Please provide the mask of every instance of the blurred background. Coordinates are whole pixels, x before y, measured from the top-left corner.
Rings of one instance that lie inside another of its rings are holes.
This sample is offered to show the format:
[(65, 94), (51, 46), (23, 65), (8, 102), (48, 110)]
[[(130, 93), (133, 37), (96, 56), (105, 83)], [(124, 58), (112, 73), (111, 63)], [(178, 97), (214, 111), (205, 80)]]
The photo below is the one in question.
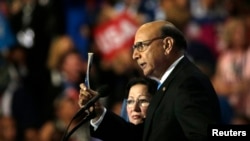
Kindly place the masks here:
[[(250, 124), (250, 118), (250, 16), (250, 0), (244, 0), (0, 0), (0, 141), (60, 141), (65, 128), (79, 108), (77, 104), (79, 89), (79, 84), (84, 82), (87, 66), (88, 52), (93, 52), (94, 56), (90, 74), (90, 87), (95, 90), (105, 84), (112, 86), (112, 91), (103, 101), (108, 108), (119, 115), (121, 111), (122, 100), (125, 96), (125, 86), (132, 77), (143, 75), (140, 70), (132, 59), (131, 54), (135, 31), (143, 23), (155, 20), (167, 20), (175, 24), (186, 36), (188, 43), (187, 55), (211, 80), (218, 95), (221, 104), (223, 123), (228, 124)], [(88, 125), (84, 126), (71, 136), (71, 141), (87, 141), (94, 140), (89, 137)]]

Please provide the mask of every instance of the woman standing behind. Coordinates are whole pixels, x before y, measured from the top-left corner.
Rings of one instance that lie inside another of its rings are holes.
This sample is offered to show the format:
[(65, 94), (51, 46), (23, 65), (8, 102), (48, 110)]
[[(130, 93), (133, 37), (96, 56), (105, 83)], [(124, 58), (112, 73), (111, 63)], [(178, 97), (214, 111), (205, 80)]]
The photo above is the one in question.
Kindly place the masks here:
[(146, 116), (147, 109), (149, 105), (152, 95), (156, 93), (158, 83), (155, 81), (151, 79), (143, 77), (138, 77), (140, 78), (134, 78), (128, 82), (126, 89), (126, 93), (128, 96), (126, 102), (126, 110), (128, 117), (129, 122), (133, 123), (134, 124), (139, 124), (143, 122)]
[[(151, 79), (146, 77), (135, 77), (131, 79), (130, 80), (126, 86), (125, 93), (127, 96), (127, 98), (125, 98), (123, 103), (122, 108), (121, 116), (126, 120), (133, 125), (139, 125), (137, 127), (136, 134), (137, 136), (132, 139), (138, 140), (136, 138), (142, 136), (142, 129), (144, 125), (143, 123), (146, 117), (148, 107), (150, 103), (152, 96), (156, 93), (158, 84), (157, 81)], [(84, 93), (83, 95), (80, 90), (79, 99), (79, 106), (82, 107), (82, 102), (83, 97), (85, 97), (89, 95)], [(81, 88), (85, 87), (83, 83), (79, 85)], [(95, 122), (92, 119), (91, 122)], [(100, 139), (94, 138), (98, 140)]]

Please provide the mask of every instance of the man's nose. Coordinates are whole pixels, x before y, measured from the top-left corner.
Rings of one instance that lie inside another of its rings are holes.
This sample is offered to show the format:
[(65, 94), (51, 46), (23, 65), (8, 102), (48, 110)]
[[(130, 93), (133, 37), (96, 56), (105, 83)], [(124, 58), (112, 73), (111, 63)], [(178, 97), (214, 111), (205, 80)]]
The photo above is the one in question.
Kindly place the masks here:
[(140, 59), (140, 53), (135, 49), (134, 51), (133, 49), (132, 56), (133, 61), (134, 60), (138, 60), (139, 57)]

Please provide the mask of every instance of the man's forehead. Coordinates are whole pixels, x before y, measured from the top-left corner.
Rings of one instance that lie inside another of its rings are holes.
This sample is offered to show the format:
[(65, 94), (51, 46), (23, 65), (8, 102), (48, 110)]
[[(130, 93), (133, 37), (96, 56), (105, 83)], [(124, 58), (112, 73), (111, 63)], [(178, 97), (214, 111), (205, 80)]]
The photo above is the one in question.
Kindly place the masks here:
[(137, 32), (135, 36), (135, 42), (138, 42), (148, 40), (157, 36), (159, 35), (155, 33), (157, 32), (156, 31), (150, 30), (142, 30), (138, 32)]

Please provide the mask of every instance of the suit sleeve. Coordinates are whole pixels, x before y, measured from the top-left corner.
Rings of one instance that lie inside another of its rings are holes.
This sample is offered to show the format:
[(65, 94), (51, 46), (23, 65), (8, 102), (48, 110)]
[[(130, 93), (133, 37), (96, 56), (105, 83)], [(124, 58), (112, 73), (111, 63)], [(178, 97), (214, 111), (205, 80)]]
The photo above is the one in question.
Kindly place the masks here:
[(144, 126), (143, 124), (135, 125), (131, 123), (128, 122), (119, 116), (109, 111), (108, 110), (106, 114), (103, 119), (103, 120), (95, 132), (92, 127), (91, 129), (90, 127), (90, 132), (92, 137), (98, 138), (104, 141), (118, 141), (116, 140), (123, 141), (135, 141), (142, 140), (143, 126)]

